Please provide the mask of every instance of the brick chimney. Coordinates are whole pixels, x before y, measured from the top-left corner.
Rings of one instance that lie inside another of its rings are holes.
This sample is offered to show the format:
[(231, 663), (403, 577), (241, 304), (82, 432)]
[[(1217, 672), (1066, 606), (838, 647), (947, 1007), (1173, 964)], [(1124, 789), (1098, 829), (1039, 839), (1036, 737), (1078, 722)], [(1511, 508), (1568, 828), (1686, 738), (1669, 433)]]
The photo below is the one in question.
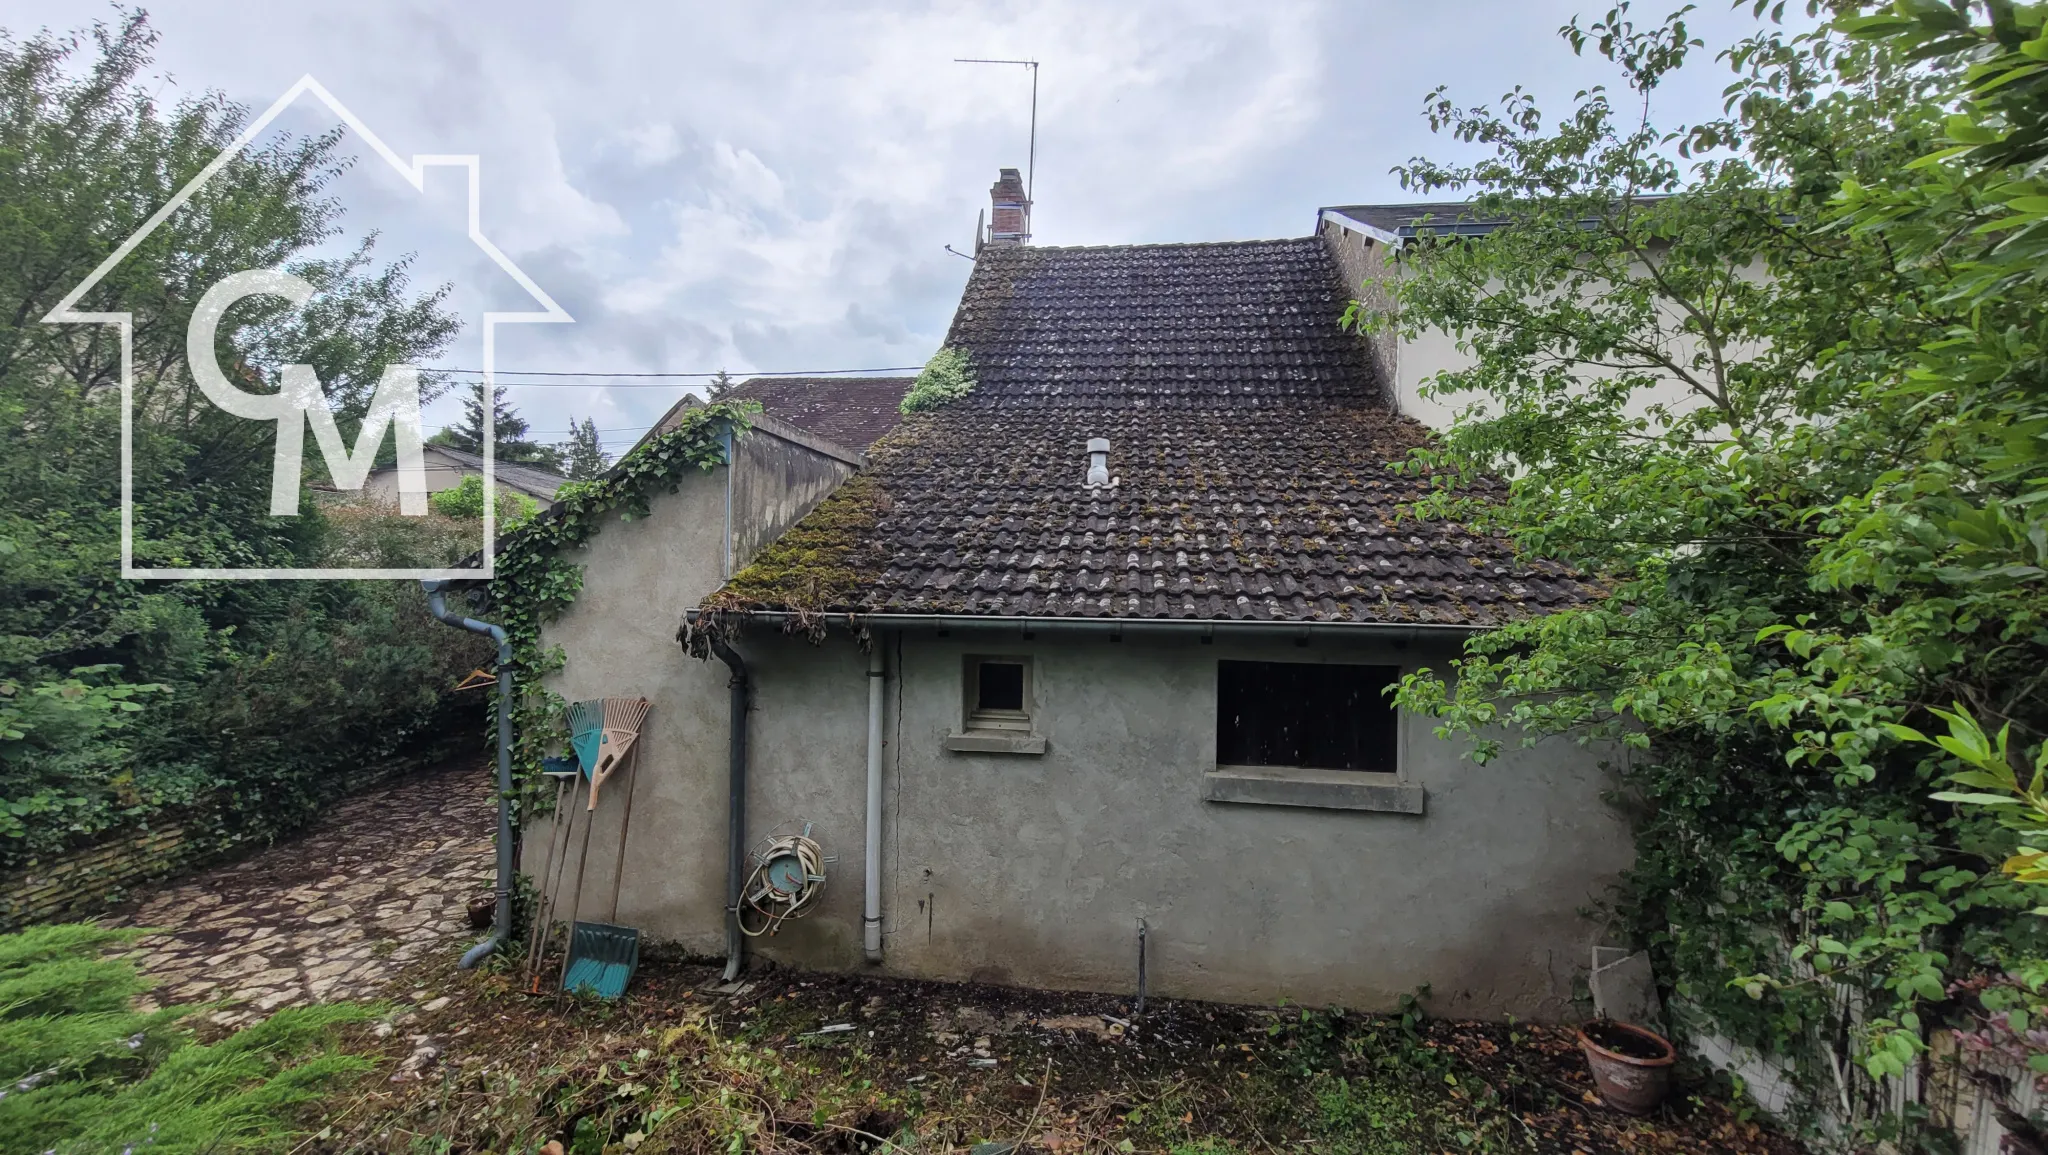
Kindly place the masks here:
[(1020, 245), (1029, 243), (1031, 202), (1027, 197), (1025, 187), (1018, 170), (1011, 168), (999, 169), (999, 179), (991, 188), (992, 210), (987, 243), (993, 245)]

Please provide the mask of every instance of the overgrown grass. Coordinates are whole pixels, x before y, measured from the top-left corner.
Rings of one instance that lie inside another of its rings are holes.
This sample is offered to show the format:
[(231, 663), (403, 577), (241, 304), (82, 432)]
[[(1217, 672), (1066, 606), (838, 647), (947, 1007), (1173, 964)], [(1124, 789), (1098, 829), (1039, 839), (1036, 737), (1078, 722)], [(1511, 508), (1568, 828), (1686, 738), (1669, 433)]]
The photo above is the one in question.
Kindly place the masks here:
[(0, 936), (0, 1086), (0, 1151), (95, 1155), (132, 1149), (153, 1154), (280, 1150), (292, 1136), (294, 1113), (344, 1076), (368, 1069), (370, 1061), (327, 1050), (335, 1026), (373, 1016), (375, 1008), (346, 1005), (286, 1009), (213, 1045), (199, 1045), (178, 1022), (190, 1007), (139, 1013), (130, 1005), (149, 985), (126, 960), (103, 957), (107, 948), (136, 938), (137, 933), (69, 923)]
[(1064, 1033), (1038, 1020), (1071, 1013), (1080, 996), (994, 994), (991, 1004), (940, 984), (864, 984), (797, 976), (724, 1000), (705, 996), (698, 977), (612, 1005), (526, 1000), (490, 977), (476, 982), (472, 1057), (398, 1097), (379, 1079), (330, 1111), (335, 1133), (319, 1155), (365, 1155), (379, 1151), (534, 1153), (553, 1139), (570, 1155), (747, 1155), (939, 1155), (993, 1143), (1040, 1155), (1251, 1155), (1303, 1148), (1329, 1155), (1405, 1155), (1409, 1152), (1549, 1152), (1615, 1150), (1623, 1132), (1656, 1126), (1654, 1150), (1667, 1153), (1790, 1152), (1790, 1145), (1740, 1121), (1724, 1107), (1698, 1100), (1657, 1126), (1613, 1115), (1586, 1098), (1591, 1089), (1563, 1032), (1427, 1020), (1412, 1005), (1396, 1015), (1167, 1005), (1116, 1038)]

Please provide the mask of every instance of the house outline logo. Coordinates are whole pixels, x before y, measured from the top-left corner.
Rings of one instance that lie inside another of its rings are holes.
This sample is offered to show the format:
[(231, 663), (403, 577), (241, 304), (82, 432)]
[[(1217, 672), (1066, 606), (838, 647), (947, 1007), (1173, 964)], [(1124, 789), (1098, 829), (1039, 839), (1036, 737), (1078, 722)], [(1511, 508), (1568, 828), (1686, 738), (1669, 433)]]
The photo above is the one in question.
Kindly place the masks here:
[[(482, 382), (488, 397), (495, 384), (495, 327), (501, 323), (570, 323), (574, 319), (482, 233), (479, 154), (416, 154), (407, 162), (309, 73), (291, 86), (40, 320), (45, 324), (94, 323), (119, 326), (121, 343), (121, 577), (129, 579), (291, 580), (298, 579), (393, 578), (431, 580), (493, 578), (495, 551), (494, 405), (482, 406), (483, 508), (482, 568), (302, 567), (278, 568), (180, 568), (135, 566), (133, 533), (133, 444), (134, 388), (132, 312), (81, 312), (74, 306), (302, 95), (310, 94), (362, 139), (416, 191), (423, 192), (428, 167), (466, 168), (468, 238), (542, 307), (540, 311), (482, 313)], [(277, 420), (281, 444), (288, 425), (298, 431), (288, 452), (282, 443), (273, 464), (273, 512), (282, 504), (277, 489), (286, 482), (279, 469), (288, 455), (293, 463), (293, 510), (296, 506), (296, 464), (307, 424), (312, 423), (323, 454), (332, 464), (336, 447), (349, 459), (337, 435), (329, 439), (333, 421), (322, 397), (304, 397), (304, 375), (289, 374), (280, 395), (254, 394), (220, 383), (247, 402), (269, 403), (257, 420)], [(380, 415), (404, 446), (403, 418), (392, 412), (394, 370), (411, 372), (411, 366), (389, 366), (379, 383), (366, 429), (377, 428)], [(207, 293), (209, 298), (229, 281), (245, 278), (238, 293), (279, 291), (298, 279), (280, 270), (247, 270), (231, 275)], [(210, 400), (219, 403), (197, 365), (188, 366)], [(188, 350), (204, 311), (204, 301), (188, 331)], [(294, 417), (286, 419), (280, 407), (289, 407), (302, 401)], [(219, 373), (209, 349), (206, 369)], [(325, 430), (312, 408), (325, 415)], [(359, 443), (358, 448), (372, 449), (377, 442)], [(416, 387), (411, 402), (417, 411)]]

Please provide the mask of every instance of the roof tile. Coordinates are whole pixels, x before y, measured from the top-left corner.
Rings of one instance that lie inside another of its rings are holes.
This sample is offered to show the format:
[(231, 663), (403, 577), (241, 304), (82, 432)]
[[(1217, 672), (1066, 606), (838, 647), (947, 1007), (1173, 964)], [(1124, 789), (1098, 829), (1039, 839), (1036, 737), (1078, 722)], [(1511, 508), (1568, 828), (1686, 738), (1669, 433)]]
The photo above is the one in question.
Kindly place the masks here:
[[(866, 475), (841, 489), (710, 600), (713, 607), (831, 611), (1313, 622), (1430, 622), (1485, 625), (1582, 601), (1590, 588), (1555, 564), (1517, 560), (1508, 545), (1456, 525), (1403, 516), (1429, 484), (1394, 467), (1428, 439), (1423, 427), (1389, 410), (1362, 341), (1338, 325), (1348, 298), (1334, 263), (1318, 238), (1222, 244), (984, 249), (970, 278), (947, 343), (968, 351), (978, 380), (974, 393), (939, 411), (912, 416), (871, 446)], [(1111, 487), (1085, 486), (1087, 440), (1109, 439)]]
[(899, 405), (914, 380), (913, 376), (887, 377), (756, 377), (737, 383), (726, 396), (726, 400), (753, 400), (761, 403), (766, 413), (857, 452), (864, 450), (901, 420)]

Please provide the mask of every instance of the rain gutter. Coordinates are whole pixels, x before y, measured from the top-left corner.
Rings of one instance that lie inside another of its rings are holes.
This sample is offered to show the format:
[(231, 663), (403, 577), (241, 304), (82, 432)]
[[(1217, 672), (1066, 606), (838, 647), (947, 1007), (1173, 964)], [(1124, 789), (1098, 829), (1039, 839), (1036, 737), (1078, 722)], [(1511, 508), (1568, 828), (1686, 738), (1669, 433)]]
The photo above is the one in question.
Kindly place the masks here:
[[(780, 624), (794, 622), (842, 625), (860, 630), (884, 627), (1098, 634), (1114, 636), (1151, 635), (1230, 637), (1316, 638), (1365, 640), (1412, 641), (1434, 637), (1458, 639), (1491, 630), (1491, 626), (1445, 623), (1318, 622), (1249, 621), (1237, 619), (1129, 619), (1112, 617), (957, 615), (877, 613), (867, 614), (833, 613), (801, 615), (782, 611), (754, 610), (750, 611), (715, 611), (751, 621)], [(713, 612), (693, 608), (683, 616), (694, 627)]]
[(465, 617), (446, 608), (445, 595), (452, 582), (445, 580), (428, 580), (421, 583), (428, 597), (429, 612), (437, 619), (450, 626), (491, 637), (497, 643), (497, 765), (498, 827), (496, 843), (496, 877), (494, 918), (491, 935), (468, 950), (458, 963), (459, 969), (471, 969), (510, 940), (513, 861), (513, 836), (511, 814), (513, 791), (511, 760), (513, 733), (511, 715), (513, 682), (511, 642), (501, 626)]

